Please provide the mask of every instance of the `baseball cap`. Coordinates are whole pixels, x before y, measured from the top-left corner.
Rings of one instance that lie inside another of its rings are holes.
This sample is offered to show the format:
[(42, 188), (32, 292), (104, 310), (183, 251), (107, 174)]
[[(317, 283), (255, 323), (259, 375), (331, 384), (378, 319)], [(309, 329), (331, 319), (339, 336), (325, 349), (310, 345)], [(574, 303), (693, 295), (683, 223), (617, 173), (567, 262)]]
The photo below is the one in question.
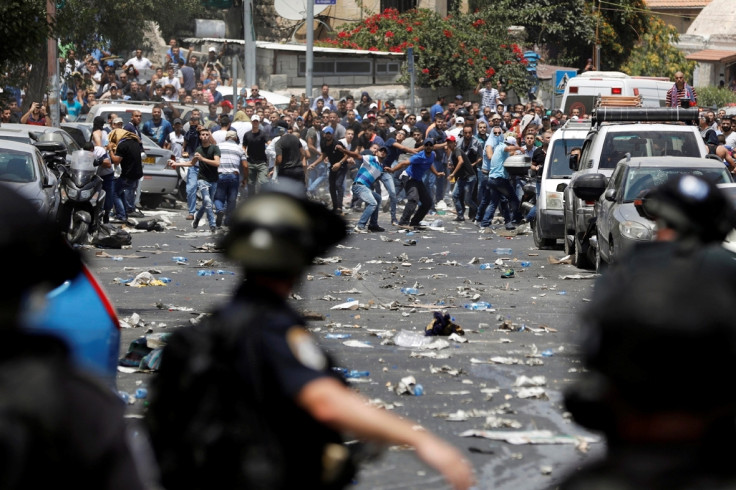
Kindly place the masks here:
[(370, 118), (376, 118), (376, 114), (373, 112), (369, 112), (367, 113), (366, 113), (365, 117)]
[(343, 97), (338, 101), (341, 102), (347, 102), (347, 99), (344, 97)]
[(515, 137), (511, 136), (507, 136), (505, 140), (505, 144), (515, 146), (517, 145), (517, 141)]
[(455, 118), (455, 124), (463, 124), (465, 123), (465, 119), (462, 117), (460, 116)]
[(491, 115), (491, 120), (500, 119), (502, 119), (502, 117), (498, 114), (497, 113), (492, 116)]
[(220, 105), (222, 106), (220, 107), (227, 107), (231, 109), (233, 108), (233, 103), (228, 100), (223, 100)]
[(385, 150), (387, 152), (389, 151), (389, 147), (385, 145), (383, 145), (379, 147), (379, 150)]
[(255, 114), (256, 115), (251, 116), (251, 122), (254, 121), (261, 121), (261, 119), (259, 115)]
[(462, 100), (463, 98), (463, 96), (459, 94), (455, 96), (455, 99), (458, 100)]
[(429, 144), (434, 145), (434, 140), (431, 138), (425, 138), (423, 144), (424, 145), (425, 145)]
[(230, 130), (226, 132), (226, 139), (233, 139), (237, 140), (238, 138), (237, 132), (232, 130)]
[(124, 122), (122, 118), (118, 117), (111, 122), (114, 124), (119, 124)]
[(182, 120), (179, 118), (175, 118), (173, 121), (174, 126), (176, 124), (182, 124)]
[(209, 47), (208, 51), (211, 52), (216, 52), (216, 48), (214, 46), (210, 46), (212, 47)]
[(328, 134), (334, 134), (334, 129), (330, 126), (328, 126), (323, 129), (323, 133)]
[(447, 137), (447, 141), (451, 142), (455, 142), (457, 141), (454, 135), (451, 135)]

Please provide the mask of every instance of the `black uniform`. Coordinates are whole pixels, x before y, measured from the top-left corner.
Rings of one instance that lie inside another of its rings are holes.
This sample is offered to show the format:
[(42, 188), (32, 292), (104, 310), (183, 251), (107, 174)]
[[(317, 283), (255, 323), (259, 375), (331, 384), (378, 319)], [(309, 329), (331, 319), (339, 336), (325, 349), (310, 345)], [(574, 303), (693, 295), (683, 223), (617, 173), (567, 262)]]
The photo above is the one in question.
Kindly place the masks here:
[(132, 490), (143, 488), (126, 439), (123, 415), (125, 405), (112, 391), (95, 380), (76, 371), (69, 358), (68, 348), (59, 340), (50, 336), (26, 334), (19, 329), (3, 331), (0, 336), (0, 413), (0, 489), (30, 489), (55, 488), (61, 485), (69, 485), (76, 489), (109, 489)]

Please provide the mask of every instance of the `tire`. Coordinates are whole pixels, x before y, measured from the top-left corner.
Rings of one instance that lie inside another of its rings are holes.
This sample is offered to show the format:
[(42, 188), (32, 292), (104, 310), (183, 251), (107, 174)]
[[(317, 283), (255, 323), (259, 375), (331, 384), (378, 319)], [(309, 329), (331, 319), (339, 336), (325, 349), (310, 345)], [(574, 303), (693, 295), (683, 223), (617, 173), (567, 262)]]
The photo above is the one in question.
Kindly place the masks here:
[(608, 263), (604, 261), (601, 255), (600, 248), (600, 240), (599, 244), (595, 251), (595, 261), (594, 263), (595, 267), (595, 271), (600, 274), (604, 272), (607, 269)]
[(74, 244), (82, 244), (86, 242), (89, 226), (87, 222), (73, 215), (70, 224), (70, 229), (67, 231), (66, 236), (69, 243)]
[(567, 237), (570, 235), (574, 235), (574, 230), (567, 230), (567, 214), (565, 213), (563, 221), (565, 228), (565, 235), (563, 236), (564, 250), (565, 254), (572, 256), (574, 261), (574, 252), (575, 246), (574, 242), (569, 241)]
[(589, 256), (589, 252), (590, 244), (586, 247), (582, 244), (576, 236), (575, 241), (575, 245), (572, 263), (579, 268), (584, 269), (592, 269), (593, 264)]
[(535, 218), (532, 224), (532, 228), (533, 238), (535, 246), (539, 249), (545, 249), (554, 247), (556, 241), (553, 239), (548, 239), (542, 238), (540, 225), (539, 223), (539, 219)]
[(141, 194), (141, 205), (147, 207), (145, 208), (154, 209), (159, 207), (163, 201), (165, 195), (159, 194)]

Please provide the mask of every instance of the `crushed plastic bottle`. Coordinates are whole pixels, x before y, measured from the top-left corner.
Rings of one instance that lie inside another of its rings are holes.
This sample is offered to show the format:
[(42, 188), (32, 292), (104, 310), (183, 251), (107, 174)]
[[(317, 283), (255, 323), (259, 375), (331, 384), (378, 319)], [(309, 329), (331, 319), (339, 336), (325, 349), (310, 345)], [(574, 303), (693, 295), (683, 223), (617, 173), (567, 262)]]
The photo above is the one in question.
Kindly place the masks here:
[(171, 278), (165, 277), (161, 277), (159, 278), (158, 278), (161, 282), (166, 283), (168, 283), (167, 284), (172, 282)]
[(404, 294), (412, 295), (413, 294), (418, 294), (419, 292), (420, 291), (416, 288), (401, 288), (401, 292)]
[(202, 276), (212, 276), (216, 274), (217, 273), (213, 270), (198, 270), (197, 275), (201, 277)]
[(123, 261), (123, 257), (121, 256), (113, 256), (112, 259), (114, 261)]
[(425, 336), (423, 331), (420, 332), (408, 330), (401, 330), (394, 339), (394, 341), (398, 346), (402, 347), (419, 348), (431, 344), (435, 339), (433, 336)]
[(416, 384), (414, 387), (413, 394), (416, 396), (421, 396), (424, 394), (424, 390), (422, 385), (420, 384)]
[(432, 221), (430, 226), (440, 228), (444, 227), (444, 224), (442, 220), (440, 219), (434, 219), (436, 220)]
[(489, 309), (493, 306), (488, 302), (482, 301), (481, 302), (477, 302), (465, 304), (463, 305), (465, 309), (473, 310), (476, 311), (480, 311)]
[(325, 335), (326, 340), (327, 339), (346, 339), (351, 337), (351, 334), (343, 333), (329, 333)]
[(351, 379), (369, 377), (371, 372), (367, 371), (349, 370), (345, 375), (346, 378)]
[(529, 267), (531, 266), (531, 262), (529, 261), (523, 261), (519, 264), (523, 267)]
[(342, 275), (342, 271), (338, 269), (337, 268), (334, 272), (335, 277), (336, 276), (340, 276)]
[(513, 254), (513, 250), (510, 248), (497, 248), (493, 250), (494, 252), (495, 253), (499, 255), (511, 255)]
[(219, 275), (235, 275), (235, 272), (228, 271), (222, 270), (218, 270), (215, 272)]
[(488, 263), (484, 263), (479, 266), (480, 271), (481, 270), (485, 270), (494, 268), (494, 264)]
[(188, 262), (188, 259), (186, 257), (180, 256), (174, 256), (176, 257), (172, 257), (172, 261), (176, 262), (180, 262), (184, 263)]
[(546, 357), (551, 357), (555, 354), (554, 353), (553, 351), (548, 349), (542, 352), (541, 351), (541, 356)]
[(143, 399), (147, 398), (148, 392), (146, 388), (137, 388), (135, 392), (135, 398), (138, 399)]

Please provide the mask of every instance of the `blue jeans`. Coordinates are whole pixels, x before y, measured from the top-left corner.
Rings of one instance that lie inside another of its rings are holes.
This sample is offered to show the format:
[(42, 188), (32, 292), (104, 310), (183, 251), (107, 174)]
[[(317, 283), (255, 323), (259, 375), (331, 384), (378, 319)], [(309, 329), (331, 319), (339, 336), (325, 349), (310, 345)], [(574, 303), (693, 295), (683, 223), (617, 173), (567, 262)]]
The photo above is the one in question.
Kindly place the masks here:
[(236, 205), (239, 188), (239, 174), (235, 173), (224, 173), (219, 175), (214, 198), (214, 204), (216, 213), (225, 212), (224, 224), (229, 225), (232, 214)]
[(192, 166), (194, 167), (189, 167), (186, 179), (186, 188), (188, 212), (193, 216), (196, 212), (197, 196), (197, 192), (198, 186), (197, 186), (199, 171), (199, 166)]
[(308, 193), (312, 193), (316, 192), (319, 187), (327, 178), (327, 165), (324, 163), (320, 163), (315, 169), (309, 172), (309, 185), (307, 191)]
[(530, 220), (536, 219), (537, 210), (537, 206), (539, 202), (540, 198), (541, 186), (541, 180), (536, 180), (536, 202), (534, 206), (530, 210), (526, 217), (527, 221), (532, 221)]
[(472, 192), (477, 178), (473, 176), (468, 178), (463, 178), (457, 179), (452, 195), (458, 218), (464, 218), (466, 203), (471, 210), (476, 207), (475, 203), (472, 196)]
[(208, 221), (211, 228), (216, 226), (216, 221), (213, 209), (213, 201), (217, 188), (217, 182), (211, 182), (201, 179), (198, 182), (198, 192), (200, 193), (202, 200), (202, 204), (195, 216), (195, 223), (198, 223), (206, 211)]
[(123, 177), (119, 177), (114, 184), (115, 190), (115, 198), (114, 202), (116, 211), (119, 219), (126, 219), (128, 213), (135, 211), (135, 204), (136, 192), (138, 185), (139, 179), (130, 179)]
[(103, 218), (104, 222), (108, 222), (110, 213), (114, 205), (115, 193), (115, 182), (114, 173), (110, 173), (101, 177), (103, 182), (102, 187), (105, 192), (105, 199), (103, 209), (104, 209)]
[[(520, 202), (516, 195), (511, 183), (508, 179), (500, 177), (501, 178), (488, 178), (488, 185), (490, 192), (490, 201), (484, 214), (481, 226), (485, 227), (490, 226), (497, 207), (502, 196), (508, 200), (511, 209), (510, 210), (513, 216), (513, 221), (521, 221)], [(508, 223), (508, 219), (505, 221)]]
[(479, 202), (474, 220), (481, 221), (490, 202), (490, 188), (488, 182), (488, 176), (479, 169), (477, 171), (478, 186), (477, 195)]
[(392, 223), (397, 223), (398, 221), (396, 216), (397, 198), (397, 194), (394, 179), (394, 177), (392, 173), (385, 172), (381, 174), (380, 180), (383, 184), (389, 196), (390, 204), (390, 214)]
[(340, 212), (342, 211), (345, 185), (345, 178), (348, 170), (346, 165), (344, 162), (337, 171), (333, 171), (330, 167), (328, 181), (333, 211)]
[(374, 191), (369, 187), (355, 182), (352, 187), (352, 193), (367, 204), (358, 222), (358, 226), (362, 228), (370, 221), (370, 226), (378, 226), (378, 217), (379, 207), (381, 200), (381, 194)]

